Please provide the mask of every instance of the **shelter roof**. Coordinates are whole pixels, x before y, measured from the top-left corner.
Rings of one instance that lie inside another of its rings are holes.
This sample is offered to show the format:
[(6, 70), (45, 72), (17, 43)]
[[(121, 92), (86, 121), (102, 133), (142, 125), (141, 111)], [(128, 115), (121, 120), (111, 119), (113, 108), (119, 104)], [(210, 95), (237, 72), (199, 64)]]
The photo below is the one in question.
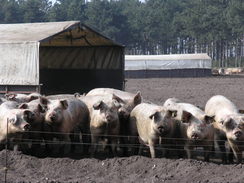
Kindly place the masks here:
[(162, 55), (125, 55), (125, 60), (128, 61), (144, 61), (148, 60), (153, 61), (174, 60), (211, 60), (211, 56), (210, 58), (206, 53), (203, 53), (199, 54), (180, 54)]
[(31, 23), (5, 24), (0, 24), (0, 43), (13, 43), (34, 42), (40, 42), (41, 46), (113, 46), (111, 45), (123, 46), (110, 39), (78, 21), (66, 21), (64, 22), (53, 22)]

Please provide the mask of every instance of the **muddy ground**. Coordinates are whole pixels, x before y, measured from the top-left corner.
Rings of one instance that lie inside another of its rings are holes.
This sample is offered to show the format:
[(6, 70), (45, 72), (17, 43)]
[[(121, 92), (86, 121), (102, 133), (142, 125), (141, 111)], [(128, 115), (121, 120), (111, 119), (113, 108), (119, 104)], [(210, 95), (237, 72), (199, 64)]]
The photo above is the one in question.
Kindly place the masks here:
[[(7, 182), (29, 182), (33, 183), (70, 182), (89, 183), (104, 182), (109, 183), (122, 182), (126, 183), (133, 182), (145, 182), (152, 183), (156, 182), (181, 183), (195, 183), (199, 182), (209, 183), (225, 183), (229, 182), (234, 183), (244, 183), (244, 164), (232, 164), (224, 165), (213, 161), (209, 163), (197, 160), (177, 159), (164, 159), (166, 158), (151, 159), (147, 157), (139, 156), (112, 158), (100, 158), (100, 159), (76, 157), (54, 158), (47, 157), (43, 158), (39, 158), (22, 154), (18, 152), (7, 151), (8, 165)], [(126, 90), (132, 92), (141, 91), (144, 98), (158, 104), (162, 104), (168, 97), (177, 97), (184, 101), (203, 107), (208, 99), (212, 96), (218, 94), (224, 95), (229, 98), (240, 108), (244, 109), (244, 76), (231, 76), (227, 77), (195, 78), (174, 78), (152, 79), (131, 79), (126, 82)], [(4, 182), (4, 168), (5, 166), (6, 150), (0, 152), (0, 182)]]

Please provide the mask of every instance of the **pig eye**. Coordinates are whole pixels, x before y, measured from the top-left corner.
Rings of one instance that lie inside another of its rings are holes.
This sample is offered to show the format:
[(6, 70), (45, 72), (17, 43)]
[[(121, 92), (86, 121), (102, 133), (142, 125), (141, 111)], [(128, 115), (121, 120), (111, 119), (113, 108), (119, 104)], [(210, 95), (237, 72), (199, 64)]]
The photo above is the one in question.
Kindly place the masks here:
[(15, 123), (18, 121), (13, 118), (8, 119), (10, 118), (7, 119), (9, 123), (13, 124), (17, 124)]
[(234, 122), (233, 124), (232, 120), (229, 120), (225, 123), (224, 124), (227, 129), (233, 129), (234, 127)]
[(238, 125), (238, 128), (243, 129), (244, 129), (244, 123), (242, 123)]

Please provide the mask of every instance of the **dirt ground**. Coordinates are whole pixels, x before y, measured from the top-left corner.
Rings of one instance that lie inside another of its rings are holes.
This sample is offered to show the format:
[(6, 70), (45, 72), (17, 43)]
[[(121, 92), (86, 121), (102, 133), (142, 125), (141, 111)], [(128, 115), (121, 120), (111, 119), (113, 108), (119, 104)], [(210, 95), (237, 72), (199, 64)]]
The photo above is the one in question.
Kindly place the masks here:
[[(156, 182), (179, 183), (235, 183), (244, 183), (244, 164), (231, 164), (225, 165), (212, 162), (208, 163), (203, 161), (182, 159), (169, 159), (161, 158), (151, 159), (147, 157), (139, 156), (97, 159), (91, 158), (74, 158), (70, 157), (62, 158), (39, 158), (22, 154), (18, 152), (7, 151), (8, 165), (7, 182), (56, 183), (60, 182), (75, 183), (94, 183), (103, 182), (108, 183), (121, 182), (126, 183), (135, 182), (158, 183)], [(168, 97), (176, 97), (184, 101), (203, 107), (208, 99), (212, 96), (218, 94), (224, 95), (233, 101), (239, 108), (244, 109), (244, 76), (228, 76), (224, 77), (198, 78), (172, 78), (150, 79), (131, 79), (126, 82), (126, 90), (132, 92), (140, 91), (145, 99), (161, 105)], [(4, 182), (4, 173), (6, 150), (0, 151), (0, 182)]]

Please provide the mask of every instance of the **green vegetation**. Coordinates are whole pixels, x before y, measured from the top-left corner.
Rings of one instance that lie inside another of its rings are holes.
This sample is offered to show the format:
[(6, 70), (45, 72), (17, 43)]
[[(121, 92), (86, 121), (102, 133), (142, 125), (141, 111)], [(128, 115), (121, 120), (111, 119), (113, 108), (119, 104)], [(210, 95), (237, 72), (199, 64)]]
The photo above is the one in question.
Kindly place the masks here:
[(215, 60), (214, 65), (222, 67), (231, 66), (244, 66), (244, 0), (146, 0), (143, 3), (138, 0), (92, 0), (88, 2), (87, 0), (59, 0), (53, 5), (47, 0), (0, 0), (0, 23), (40, 22), (45, 21), (55, 21), (78, 20), (94, 28), (109, 37), (126, 46), (126, 54), (153, 54), (188, 53), (199, 53), (206, 52)]

